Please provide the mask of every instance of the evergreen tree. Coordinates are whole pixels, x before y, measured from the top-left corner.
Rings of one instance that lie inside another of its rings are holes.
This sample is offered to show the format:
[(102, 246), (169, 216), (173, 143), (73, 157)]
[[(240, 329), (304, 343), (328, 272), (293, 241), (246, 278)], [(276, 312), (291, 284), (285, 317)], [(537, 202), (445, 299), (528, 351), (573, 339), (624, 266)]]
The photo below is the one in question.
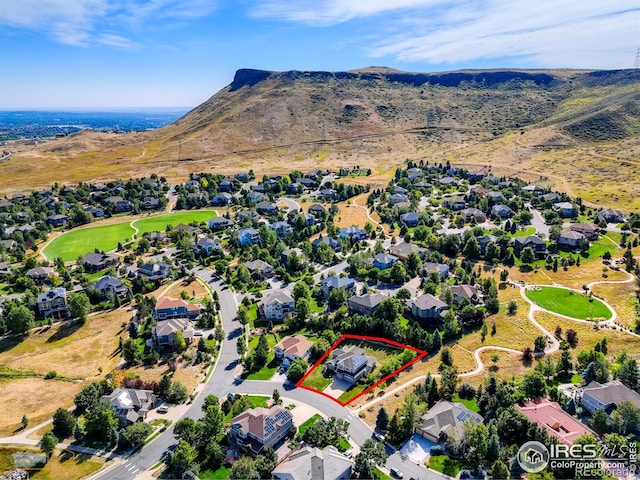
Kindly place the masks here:
[(379, 430), (386, 431), (389, 423), (389, 417), (387, 411), (383, 407), (379, 409), (377, 416), (376, 422), (376, 426)]

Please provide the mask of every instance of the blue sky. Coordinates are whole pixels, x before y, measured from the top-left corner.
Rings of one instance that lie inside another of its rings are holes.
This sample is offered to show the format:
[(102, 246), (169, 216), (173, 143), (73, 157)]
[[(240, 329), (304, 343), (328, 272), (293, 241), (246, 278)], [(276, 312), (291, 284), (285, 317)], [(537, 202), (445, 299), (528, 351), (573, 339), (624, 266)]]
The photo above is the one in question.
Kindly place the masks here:
[(0, 0), (0, 108), (195, 106), (232, 81), (234, 72), (241, 67), (274, 70), (349, 70), (375, 64), (404, 70), (428, 72), (472, 68), (569, 68), (612, 69), (633, 67), (640, 40), (640, 7), (637, 0), (556, 0), (549, 2), (526, 0), (232, 0)]

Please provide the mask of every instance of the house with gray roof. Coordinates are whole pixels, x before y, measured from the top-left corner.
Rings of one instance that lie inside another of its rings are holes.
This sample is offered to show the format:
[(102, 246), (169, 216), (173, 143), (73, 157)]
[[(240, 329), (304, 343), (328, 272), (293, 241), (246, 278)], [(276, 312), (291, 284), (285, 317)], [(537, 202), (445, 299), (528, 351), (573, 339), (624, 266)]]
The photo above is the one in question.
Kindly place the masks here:
[(287, 314), (294, 312), (295, 308), (295, 303), (294, 299), (287, 291), (281, 290), (277, 290), (261, 300), (259, 307), (260, 314), (267, 320), (274, 321), (283, 321)]
[(336, 378), (341, 380), (345, 380), (351, 383), (355, 383), (362, 377), (372, 372), (376, 366), (376, 361), (375, 357), (366, 355), (365, 350), (354, 345), (349, 345), (344, 347), (334, 349), (332, 353), (332, 358), (325, 363), (325, 370)]
[(467, 420), (476, 424), (483, 422), (483, 416), (469, 410), (465, 405), (444, 400), (440, 400), (423, 415), (420, 425), (414, 429), (416, 433), (429, 440), (436, 443), (443, 442), (451, 435), (462, 438), (464, 434), (464, 425)]
[(336, 288), (340, 288), (346, 291), (347, 293), (354, 294), (356, 287), (355, 282), (353, 279), (346, 277), (331, 276), (321, 281), (321, 287), (324, 297), (328, 298), (331, 291)]
[(259, 259), (257, 259), (252, 261), (246, 262), (245, 265), (252, 275), (253, 278), (258, 280), (262, 279), (269, 278), (274, 275), (274, 270), (272, 266), (268, 263)]
[(382, 301), (387, 298), (385, 295), (378, 293), (370, 293), (372, 294), (354, 295), (349, 298), (347, 302), (349, 311), (365, 315), (373, 315), (377, 310)]
[(410, 305), (413, 316), (420, 320), (440, 320), (444, 315), (448, 309), (448, 305), (432, 294), (427, 293), (411, 300)]
[(173, 347), (174, 345), (176, 332), (181, 331), (187, 345), (188, 345), (193, 341), (194, 335), (194, 330), (190, 321), (186, 318), (172, 318), (164, 320), (159, 320), (156, 325), (152, 329), (152, 338), (155, 345), (159, 347)]
[(62, 287), (58, 287), (38, 295), (37, 300), (38, 309), (43, 317), (63, 317), (68, 314), (67, 299), (67, 294), (66, 289)]
[(106, 298), (112, 295), (118, 297), (122, 297), (128, 295), (128, 288), (119, 279), (109, 275), (105, 275), (96, 282), (92, 284), (92, 287), (96, 289), (100, 294), (102, 298)]
[(272, 474), (273, 480), (345, 480), (351, 478), (351, 474), (353, 465), (353, 461), (341, 453), (333, 446), (330, 445), (321, 450), (315, 447), (308, 446), (296, 451), (274, 469)]
[(588, 246), (588, 242), (583, 234), (576, 231), (570, 230), (568, 231), (562, 231), (557, 241), (558, 247), (565, 250), (580, 250), (585, 247)]
[(116, 413), (121, 427), (125, 427), (136, 422), (145, 420), (149, 411), (153, 408), (157, 397), (151, 390), (146, 390), (123, 388), (116, 388), (111, 394), (101, 396), (100, 401), (109, 403), (115, 407)]
[(595, 410), (602, 409), (609, 413), (616, 409), (620, 402), (627, 401), (632, 403), (638, 408), (640, 408), (640, 394), (627, 387), (619, 381), (611, 381), (603, 384), (593, 381), (579, 391), (577, 397), (582, 407), (590, 413), (594, 413)]
[(85, 271), (90, 272), (97, 272), (117, 263), (120, 257), (115, 254), (110, 254), (89, 252), (83, 256), (83, 264)]
[(397, 257), (401, 260), (406, 260), (410, 252), (415, 252), (421, 257), (428, 251), (424, 248), (419, 246), (411, 243), (402, 242), (391, 246), (389, 249), (389, 253)]
[(373, 262), (373, 267), (383, 270), (390, 268), (398, 261), (398, 257), (387, 253), (379, 253), (374, 257)]

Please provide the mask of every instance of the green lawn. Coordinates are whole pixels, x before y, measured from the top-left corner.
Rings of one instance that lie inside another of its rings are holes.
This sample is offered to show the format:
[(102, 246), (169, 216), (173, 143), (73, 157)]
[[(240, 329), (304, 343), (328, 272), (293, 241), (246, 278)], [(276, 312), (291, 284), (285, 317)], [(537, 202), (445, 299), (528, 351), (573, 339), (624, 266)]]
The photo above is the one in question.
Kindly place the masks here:
[(528, 298), (538, 305), (550, 311), (578, 319), (584, 320), (593, 318), (600, 319), (602, 318), (607, 319), (611, 318), (611, 312), (602, 302), (595, 298), (590, 298), (567, 289), (543, 286), (538, 290), (527, 290), (526, 294)]
[(453, 396), (453, 402), (457, 402), (461, 403), (467, 407), (470, 411), (478, 413), (479, 409), (477, 404), (477, 400), (475, 397), (471, 399), (461, 399), (457, 393)]
[(267, 407), (267, 403), (270, 398), (271, 397), (256, 395), (249, 395), (249, 399), (251, 400), (253, 408), (263, 407), (265, 408)]
[(205, 222), (216, 215), (214, 211), (208, 210), (197, 210), (180, 212), (143, 218), (137, 220), (110, 225), (84, 228), (73, 230), (56, 238), (44, 249), (43, 253), (48, 259), (52, 260), (57, 257), (61, 257), (65, 262), (74, 261), (80, 255), (92, 252), (96, 249), (103, 251), (115, 250), (119, 242), (124, 243), (132, 238), (135, 231), (131, 225), (132, 223), (139, 230), (138, 237), (146, 233), (154, 231), (164, 231), (167, 225), (177, 225), (181, 223), (187, 224), (194, 221)]
[(607, 234), (591, 244), (591, 245), (587, 252), (589, 258), (601, 258), (605, 252), (609, 252), (614, 255), (618, 249), (617, 244), (619, 241), (619, 236), (617, 241), (613, 239)]
[(304, 422), (299, 426), (298, 431), (299, 435), (302, 436), (306, 430), (310, 425), (314, 423), (322, 417), (318, 414), (314, 414), (313, 416)]
[(321, 392), (332, 383), (332, 377), (323, 377), (323, 368), (321, 364), (318, 367), (314, 369), (310, 375), (306, 378), (302, 384), (306, 387), (314, 389)]
[(391, 477), (383, 472), (377, 467), (373, 467), (373, 474), (376, 479), (381, 480), (392, 480), (392, 477)]
[(206, 222), (210, 219), (216, 216), (215, 212), (210, 210), (196, 210), (192, 211), (181, 211), (168, 214), (143, 218), (134, 221), (133, 224), (139, 231), (138, 237), (144, 234), (155, 231), (165, 231), (167, 225), (175, 226), (181, 223), (186, 224), (193, 222)]
[(465, 467), (464, 463), (460, 460), (456, 459), (452, 459), (446, 455), (438, 455), (436, 456), (431, 456), (429, 460), (429, 467), (437, 471), (449, 476), (454, 477)]
[(229, 475), (229, 469), (223, 466), (214, 471), (210, 470), (206, 470), (198, 473), (198, 478), (204, 480), (226, 480)]
[(345, 403), (352, 399), (358, 395), (367, 388), (370, 386), (368, 385), (360, 384), (356, 384), (351, 388), (341, 394), (338, 398), (339, 401)]
[[(250, 374), (245, 377), (249, 380), (269, 380), (275, 373), (280, 365), (275, 359), (273, 351), (274, 346), (279, 342), (278, 338), (273, 334), (267, 334), (268, 345), (269, 347), (269, 352), (265, 366), (256, 372)], [(251, 338), (249, 343), (251, 351), (253, 352), (257, 346), (259, 338), (257, 335)]]
[(522, 230), (517, 230), (514, 234), (510, 234), (511, 238), (530, 236), (528, 235), (533, 235), (537, 232), (536, 231), (535, 227), (530, 226)]
[(60, 257), (66, 262), (74, 261), (81, 255), (92, 252), (96, 249), (103, 251), (110, 251), (116, 249), (119, 242), (124, 242), (132, 237), (134, 230), (127, 222), (117, 224), (104, 226), (85, 228), (74, 230), (57, 237), (43, 250), (43, 254), (50, 260)]

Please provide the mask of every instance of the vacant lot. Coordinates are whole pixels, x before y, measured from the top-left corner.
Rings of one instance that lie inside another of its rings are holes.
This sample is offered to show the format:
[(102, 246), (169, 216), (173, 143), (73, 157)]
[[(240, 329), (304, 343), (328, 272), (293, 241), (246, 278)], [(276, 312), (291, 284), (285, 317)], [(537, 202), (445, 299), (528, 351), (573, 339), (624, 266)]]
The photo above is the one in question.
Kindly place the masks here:
[(564, 288), (546, 287), (547, 286), (532, 290), (526, 290), (527, 297), (541, 307), (550, 311), (563, 315), (582, 320), (591, 319), (609, 319), (612, 315), (611, 311), (599, 300), (593, 297), (589, 297)]
[(97, 249), (103, 251), (110, 251), (116, 249), (119, 241), (123, 243), (132, 238), (134, 231), (128, 222), (109, 225), (77, 229), (60, 235), (54, 239), (46, 246), (42, 252), (44, 256), (51, 260), (58, 257), (62, 258), (66, 262), (75, 261), (80, 255), (84, 255)]
[(0, 395), (0, 410), (4, 414), (0, 424), (0, 435), (11, 434), (18, 426), (23, 414), (27, 414), (32, 425), (50, 418), (57, 408), (71, 406), (75, 395), (86, 383), (100, 378), (115, 368), (120, 359), (119, 354), (115, 354), (122, 322), (130, 320), (130, 313), (123, 310), (91, 316), (84, 326), (66, 322), (55, 326), (50, 329), (46, 327), (34, 332), (20, 343), (10, 337), (0, 342), (0, 363), (10, 369), (33, 372), (33, 375), (44, 375), (52, 369), (60, 376), (79, 381), (45, 380), (41, 377), (14, 379), (2, 383), (2, 395)]

